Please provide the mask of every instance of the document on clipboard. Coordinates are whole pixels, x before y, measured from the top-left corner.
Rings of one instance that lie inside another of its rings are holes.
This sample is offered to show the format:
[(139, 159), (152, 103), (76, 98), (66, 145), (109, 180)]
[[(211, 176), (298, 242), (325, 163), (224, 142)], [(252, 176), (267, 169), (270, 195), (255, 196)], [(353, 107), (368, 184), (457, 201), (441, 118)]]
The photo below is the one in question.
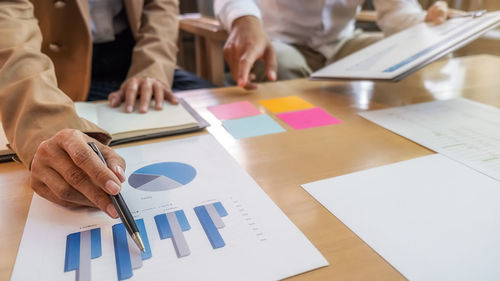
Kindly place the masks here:
[(373, 80), (386, 80), (399, 81), (417, 70), (476, 39), (486, 32), (500, 25), (500, 11), (487, 13), (466, 13), (460, 16), (449, 19), (444, 23), (440, 25), (428, 23), (421, 23), (386, 38), (321, 69), (311, 75), (311, 80), (348, 79)]

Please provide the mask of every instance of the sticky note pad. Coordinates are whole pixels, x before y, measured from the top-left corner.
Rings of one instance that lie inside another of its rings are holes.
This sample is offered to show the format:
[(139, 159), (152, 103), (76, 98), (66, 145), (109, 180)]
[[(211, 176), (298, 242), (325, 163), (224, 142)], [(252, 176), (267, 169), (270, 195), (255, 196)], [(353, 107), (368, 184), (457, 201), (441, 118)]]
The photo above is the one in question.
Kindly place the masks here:
[(277, 98), (275, 99), (263, 100), (258, 103), (262, 104), (265, 107), (270, 111), (274, 113), (302, 110), (305, 109), (314, 108), (314, 105), (311, 104), (296, 96), (288, 96), (290, 97)]
[(265, 114), (260, 115), (230, 120), (223, 121), (222, 125), (234, 138), (239, 139), (270, 134), (285, 132), (286, 130), (277, 123), (269, 116)]
[(340, 124), (341, 121), (332, 116), (320, 107), (315, 107), (315, 108), (298, 111), (282, 113), (277, 115), (278, 117), (293, 128), (297, 130), (329, 125), (334, 124)]
[(241, 102), (237, 102), (228, 104), (213, 106), (206, 108), (213, 113), (219, 120), (227, 120), (245, 117), (257, 115), (260, 115), (261, 113), (256, 107), (247, 101), (243, 101)]

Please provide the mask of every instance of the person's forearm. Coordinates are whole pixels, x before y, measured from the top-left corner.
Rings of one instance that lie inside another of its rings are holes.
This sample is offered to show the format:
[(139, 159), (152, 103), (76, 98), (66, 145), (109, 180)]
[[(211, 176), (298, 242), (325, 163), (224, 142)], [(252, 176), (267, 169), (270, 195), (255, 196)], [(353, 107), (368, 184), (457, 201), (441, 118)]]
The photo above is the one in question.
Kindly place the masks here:
[(156, 0), (149, 0), (144, 2), (143, 13), (142, 18), (144, 19), (139, 29), (134, 31), (136, 35), (136, 44), (133, 51), (131, 66), (128, 73), (127, 78), (136, 77), (148, 77), (156, 79), (166, 84), (169, 89), (172, 85), (174, 71), (176, 67), (177, 42), (179, 25), (178, 20), (179, 13), (177, 0), (160, 1)]
[(29, 167), (38, 146), (41, 142), (51, 137), (63, 128), (75, 128), (94, 135), (102, 142), (107, 142), (111, 139), (107, 134), (96, 126), (85, 120), (79, 118), (75, 113), (72, 101), (62, 92), (58, 89), (53, 65), (49, 58), (41, 52), (41, 45), (42, 39), (38, 24), (33, 14), (33, 6), (28, 0), (22, 1), (10, 1), (6, 0), (0, 2), (0, 51), (0, 108), (1, 118), (6, 135), (12, 147), (24, 164)]

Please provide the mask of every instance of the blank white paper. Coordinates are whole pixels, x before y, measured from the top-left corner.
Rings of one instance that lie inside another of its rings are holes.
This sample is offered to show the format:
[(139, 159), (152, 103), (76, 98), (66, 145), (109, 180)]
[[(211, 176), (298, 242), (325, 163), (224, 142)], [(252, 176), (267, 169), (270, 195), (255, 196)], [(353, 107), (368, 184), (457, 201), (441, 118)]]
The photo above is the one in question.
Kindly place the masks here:
[(478, 172), (439, 154), (423, 157), (302, 185), (308, 192), (408, 279), (419, 281), (470, 281), (474, 280), (489, 281), (500, 280), (500, 183)]

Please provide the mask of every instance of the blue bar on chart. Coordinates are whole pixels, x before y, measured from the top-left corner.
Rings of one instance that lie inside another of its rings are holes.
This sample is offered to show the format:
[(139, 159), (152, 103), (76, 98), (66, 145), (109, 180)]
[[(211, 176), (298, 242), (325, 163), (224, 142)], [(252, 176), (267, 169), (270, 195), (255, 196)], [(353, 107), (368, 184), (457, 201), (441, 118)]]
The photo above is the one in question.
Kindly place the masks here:
[(101, 232), (99, 227), (94, 229), (73, 233), (68, 235), (66, 241), (65, 263), (64, 268), (64, 272), (75, 271), (75, 281), (91, 281), (91, 259), (96, 259), (102, 255), (101, 238)]
[(123, 280), (131, 278), (133, 275), (133, 270), (142, 267), (142, 261), (151, 258), (152, 254), (147, 233), (146, 230), (143, 219), (137, 219), (136, 223), (139, 229), (145, 248), (145, 252), (141, 252), (135, 243), (127, 232), (125, 227), (122, 223), (113, 225), (112, 229), (116, 266), (117, 270), (118, 280)]
[(159, 234), (161, 240), (171, 238), (174, 247), (178, 258), (187, 256), (191, 253), (188, 245), (184, 236), (183, 232), (190, 230), (191, 228), (183, 210), (178, 210), (178, 211), (161, 214), (157, 215), (154, 217)]
[(214, 249), (220, 248), (225, 246), (225, 243), (218, 229), (225, 227), (225, 225), (221, 218), (227, 216), (228, 214), (226, 210), (223, 206), (221, 202), (213, 203), (195, 207), (194, 210), (205, 232), (207, 237), (211, 244)]

